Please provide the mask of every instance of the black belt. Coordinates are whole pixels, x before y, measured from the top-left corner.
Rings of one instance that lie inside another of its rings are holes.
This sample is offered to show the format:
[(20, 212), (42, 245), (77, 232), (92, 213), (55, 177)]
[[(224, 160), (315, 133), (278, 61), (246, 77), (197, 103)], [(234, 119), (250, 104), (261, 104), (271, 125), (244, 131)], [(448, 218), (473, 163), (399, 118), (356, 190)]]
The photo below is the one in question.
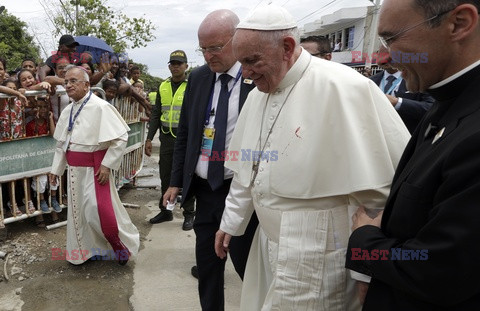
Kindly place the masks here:
[[(196, 174), (194, 174), (193, 177), (194, 182), (198, 183), (202, 185), (206, 185), (210, 186), (208, 180), (200, 177)], [(224, 182), (222, 183), (227, 184), (225, 183), (231, 184), (233, 178), (227, 178), (229, 179), (224, 179)]]

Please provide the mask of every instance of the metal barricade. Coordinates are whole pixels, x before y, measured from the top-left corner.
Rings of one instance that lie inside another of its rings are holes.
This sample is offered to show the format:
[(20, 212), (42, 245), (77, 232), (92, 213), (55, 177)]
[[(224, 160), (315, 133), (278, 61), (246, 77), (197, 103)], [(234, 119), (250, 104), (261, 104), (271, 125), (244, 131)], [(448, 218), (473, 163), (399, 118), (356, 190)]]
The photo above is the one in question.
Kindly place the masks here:
[(123, 160), (121, 164), (120, 169), (114, 172), (115, 182), (117, 189), (128, 183), (132, 182), (143, 167), (144, 151), (144, 144), (146, 136), (146, 123), (140, 120), (146, 116), (145, 112), (140, 112), (141, 108), (140, 104), (130, 96), (117, 96), (113, 101), (113, 105), (116, 107), (130, 128), (129, 136), (126, 149)]
[[(52, 136), (44, 135), (36, 137), (27, 137), (6, 141), (0, 141), (0, 228), (7, 224), (43, 214), (40, 207), (40, 179), (50, 172), (55, 148), (55, 141)], [(139, 104), (131, 97), (119, 96), (112, 101), (130, 128), (126, 150), (119, 170), (112, 172), (117, 190), (127, 183), (132, 182), (142, 168), (144, 155), (143, 149), (146, 133), (146, 123), (141, 121), (141, 117), (145, 117), (145, 112), (139, 112)], [(62, 208), (66, 207), (65, 173), (58, 182), (57, 200)], [(44, 197), (51, 211), (52, 209), (51, 200), (52, 194), (47, 180), (47, 186)], [(25, 96), (29, 97), (46, 95), (47, 91), (26, 91)], [(97, 92), (105, 100), (105, 92), (100, 87), (91, 87), (92, 91)], [(4, 206), (4, 194), (8, 195), (9, 206)], [(34, 202), (35, 210), (29, 210), (28, 201)], [(0, 93), (0, 99), (15, 97)], [(32, 196), (33, 190), (30, 183), (35, 183), (36, 194)], [(57, 93), (58, 96), (66, 94), (65, 90)], [(21, 191), (21, 197), (17, 193)]]
[[(40, 91), (31, 91), (27, 90), (25, 93), (26, 98), (27, 97), (40, 96), (44, 96), (48, 95), (47, 91), (42, 90)], [(105, 93), (103, 89), (99, 87), (91, 87), (90, 89), (95, 92), (99, 92), (99, 93), (104, 100), (106, 98)], [(16, 96), (9, 95), (1, 93), (0, 94), (0, 99), (11, 98)], [(65, 90), (61, 91), (59, 91), (55, 94), (59, 95), (63, 95), (67, 93)]]

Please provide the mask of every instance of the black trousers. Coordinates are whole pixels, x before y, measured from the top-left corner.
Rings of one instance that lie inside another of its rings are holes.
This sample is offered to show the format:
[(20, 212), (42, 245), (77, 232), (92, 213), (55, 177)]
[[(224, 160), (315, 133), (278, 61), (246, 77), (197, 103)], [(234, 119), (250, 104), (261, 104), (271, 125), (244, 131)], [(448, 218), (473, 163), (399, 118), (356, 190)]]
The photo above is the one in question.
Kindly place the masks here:
[[(165, 134), (162, 128), (159, 136), (160, 144), (160, 153), (159, 168), (161, 183), (161, 189), (162, 193), (159, 202), (159, 206), (162, 212), (167, 210), (163, 205), (163, 196), (167, 190), (170, 184), (175, 140), (177, 140), (169, 133)], [(185, 216), (191, 216), (195, 215), (194, 207), (194, 203), (195, 199), (192, 197), (187, 200), (182, 204), (182, 208), (184, 209), (183, 214)]]
[[(213, 311), (224, 310), (224, 272), (226, 259), (220, 259), (215, 253), (214, 247), (215, 235), (219, 228), (225, 204), (225, 200), (231, 184), (231, 180), (226, 180), (220, 189), (213, 191), (207, 181), (195, 176), (192, 182), (192, 189), (196, 199), (196, 217), (194, 223), (194, 228), (196, 236), (196, 259), (199, 277), (199, 285), (198, 285), (200, 300), (203, 311)], [(243, 280), (247, 259), (251, 244), (258, 222), (256, 215), (254, 214), (251, 219), (244, 236), (232, 237), (230, 244), (230, 255), (236, 271)]]

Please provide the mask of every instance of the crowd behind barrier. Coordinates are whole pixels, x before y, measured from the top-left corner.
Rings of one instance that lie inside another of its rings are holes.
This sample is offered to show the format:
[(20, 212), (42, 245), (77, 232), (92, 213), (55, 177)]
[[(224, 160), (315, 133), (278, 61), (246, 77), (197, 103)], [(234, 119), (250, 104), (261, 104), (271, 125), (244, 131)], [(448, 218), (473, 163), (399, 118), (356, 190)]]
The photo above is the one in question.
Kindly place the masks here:
[(351, 67), (363, 75), (367, 77), (370, 77), (384, 70), (375, 64), (370, 67), (368, 67), (364, 65), (352, 65)]
[[(52, 200), (56, 200), (62, 209), (67, 206), (67, 196), (65, 187), (66, 181), (66, 175), (62, 176), (57, 190), (54, 191), (44, 184), (42, 188), (43, 177), (50, 172), (55, 146), (55, 139), (49, 134), (27, 137), (26, 130), (28, 118), (23, 118), (21, 128), (22, 134), (16, 138), (0, 140), (0, 229), (7, 224), (47, 213), (53, 210)], [(128, 141), (120, 169), (113, 172), (113, 175), (117, 189), (128, 183), (132, 182), (143, 166), (143, 147), (146, 133), (146, 125), (144, 121), (148, 119), (145, 112), (134, 98), (130, 96), (117, 95), (110, 103), (115, 106), (131, 129), (129, 133)], [(26, 99), (47, 96), (47, 91), (27, 91), (25, 93)], [(105, 91), (99, 87), (91, 87), (92, 92), (105, 99)], [(48, 211), (41, 208), (41, 197), (43, 197), (48, 206)], [(0, 99), (9, 99), (16, 96), (0, 93)], [(66, 94), (65, 90), (50, 95), (59, 97)], [(45, 193), (41, 193), (42, 189)]]

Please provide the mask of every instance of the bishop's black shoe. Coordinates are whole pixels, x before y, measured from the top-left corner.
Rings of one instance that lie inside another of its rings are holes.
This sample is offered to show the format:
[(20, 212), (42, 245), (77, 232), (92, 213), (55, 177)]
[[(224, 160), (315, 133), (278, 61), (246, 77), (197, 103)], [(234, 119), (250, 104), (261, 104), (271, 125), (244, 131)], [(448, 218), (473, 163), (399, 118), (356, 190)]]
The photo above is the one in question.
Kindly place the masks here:
[(123, 266), (126, 265), (129, 260), (130, 256), (130, 251), (129, 253), (128, 249), (123, 249), (125, 250), (120, 251), (117, 256), (118, 261), (119, 265)]
[(191, 271), (191, 275), (197, 279), (198, 279), (198, 269), (196, 265), (194, 266), (192, 266)]
[(166, 211), (162, 211), (154, 217), (149, 220), (149, 221), (151, 224), (155, 224), (173, 220), (173, 215), (171, 211), (164, 210)]
[(110, 242), (111, 245), (115, 253), (115, 256), (118, 261), (118, 262), (121, 266), (126, 265), (130, 257), (130, 253), (127, 247), (118, 239), (117, 241)]
[(188, 231), (193, 229), (194, 217), (193, 215), (188, 215), (187, 217), (186, 215), (183, 223), (182, 228), (184, 231)]

